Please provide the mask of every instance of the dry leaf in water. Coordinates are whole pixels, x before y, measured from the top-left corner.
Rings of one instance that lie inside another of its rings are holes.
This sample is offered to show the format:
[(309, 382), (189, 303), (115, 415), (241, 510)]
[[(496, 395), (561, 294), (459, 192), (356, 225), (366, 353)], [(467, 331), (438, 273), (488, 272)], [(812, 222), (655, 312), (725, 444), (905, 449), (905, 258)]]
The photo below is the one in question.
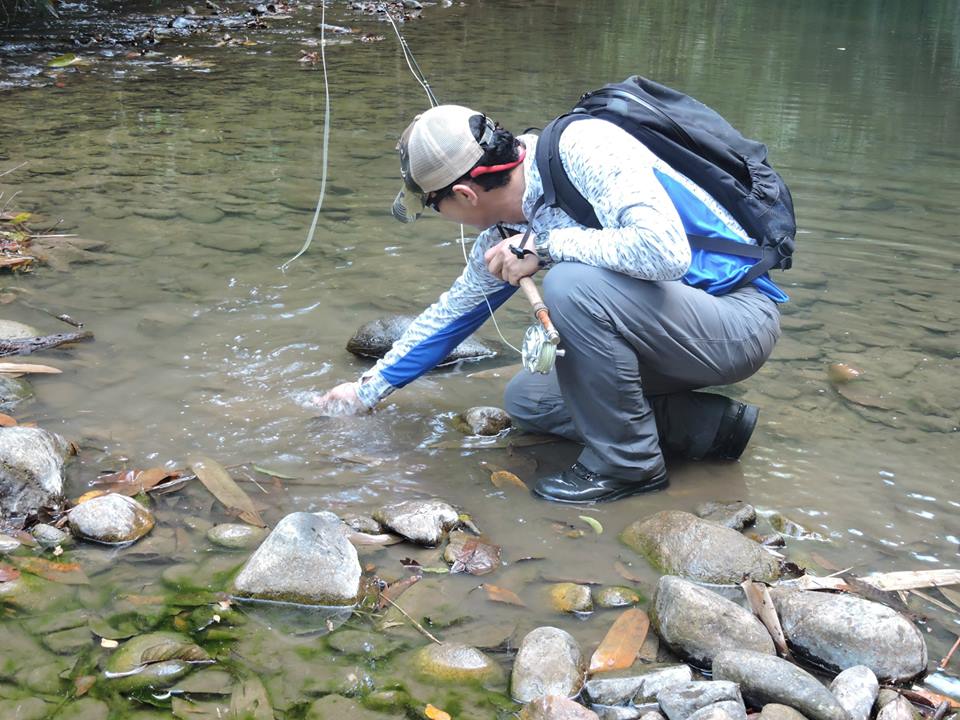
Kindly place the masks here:
[(243, 491), (220, 464), (213, 460), (206, 458), (197, 458), (191, 462), (191, 468), (204, 485), (228, 510), (235, 511), (240, 519), (247, 523), (260, 527), (266, 526), (248, 495)]
[(427, 704), (424, 710), (425, 716), (431, 720), (451, 720), (451, 716), (446, 712), (436, 707), (431, 704)]
[(513, 591), (486, 583), (479, 586), (486, 592), (487, 596), (491, 601), (525, 607), (525, 603)]
[(614, 568), (621, 577), (631, 582), (638, 583), (642, 582), (643, 578), (633, 573), (623, 562), (618, 560), (614, 564)]
[(10, 565), (0, 564), (0, 582), (6, 582), (14, 580), (20, 577), (21, 573), (18, 569)]
[(645, 612), (636, 608), (632, 608), (623, 612), (616, 620), (591, 658), (589, 669), (590, 673), (603, 672), (627, 668), (633, 664), (649, 630), (649, 618)]
[(133, 497), (143, 492), (148, 491), (168, 479), (179, 478), (182, 473), (161, 468), (153, 468), (146, 470), (128, 470), (102, 476), (92, 483), (97, 486), (103, 486), (104, 491), (110, 493), (119, 493)]
[(10, 557), (10, 562), (23, 572), (29, 573), (60, 584), (73, 585), (84, 585), (89, 584), (89, 580), (78, 563), (60, 563), (37, 557)]
[(463, 547), (457, 555), (450, 569), (450, 573), (466, 573), (474, 575), (483, 575), (495, 571), (500, 565), (501, 549), (499, 545), (490, 544), (475, 538), (471, 538), (464, 543)]
[(524, 490), (528, 489), (524, 482), (516, 475), (506, 470), (499, 470), (491, 473), (491, 481), (494, 486), (501, 489), (508, 486), (516, 487)]

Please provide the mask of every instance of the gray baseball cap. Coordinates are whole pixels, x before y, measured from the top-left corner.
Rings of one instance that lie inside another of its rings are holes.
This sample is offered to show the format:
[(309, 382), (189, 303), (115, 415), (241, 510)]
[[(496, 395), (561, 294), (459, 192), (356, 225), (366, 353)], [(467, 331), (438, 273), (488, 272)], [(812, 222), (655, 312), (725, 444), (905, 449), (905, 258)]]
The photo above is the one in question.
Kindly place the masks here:
[[(399, 221), (414, 222), (425, 208), (428, 195), (449, 185), (469, 172), (485, 153), (485, 146), (493, 137), (495, 125), (481, 113), (459, 105), (439, 105), (420, 114), (410, 123), (401, 136), (397, 146), (400, 157), (403, 185), (393, 204), (392, 213)], [(478, 116), (483, 120), (484, 127), (482, 135), (478, 140), (471, 129), (471, 119)]]

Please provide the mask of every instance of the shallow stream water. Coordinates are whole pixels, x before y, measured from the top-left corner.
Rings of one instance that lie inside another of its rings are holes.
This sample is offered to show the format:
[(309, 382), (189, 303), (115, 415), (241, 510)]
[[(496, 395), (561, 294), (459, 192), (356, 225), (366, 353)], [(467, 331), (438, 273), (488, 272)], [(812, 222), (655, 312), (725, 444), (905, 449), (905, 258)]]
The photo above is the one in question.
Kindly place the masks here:
[[(506, 467), (527, 481), (573, 460), (578, 449), (565, 443), (507, 448), (468, 441), (450, 425), (453, 415), (473, 405), (500, 405), (504, 379), (469, 378), (471, 372), (518, 361), (507, 348), (498, 360), (438, 371), (397, 393), (370, 417), (316, 420), (307, 404), (308, 394), (356, 377), (368, 364), (343, 350), (357, 325), (390, 312), (416, 313), (444, 290), (463, 264), (456, 227), (437, 218), (402, 227), (388, 213), (398, 182), (394, 146), (398, 132), (426, 103), (387, 24), (334, 3), (326, 20), (386, 38), (368, 43), (343, 35), (326, 47), (332, 115), (329, 156), (321, 154), (324, 108), (323, 71), (300, 54), (318, 51), (320, 7), (299, 7), (248, 37), (256, 44), (217, 47), (219, 35), (201, 34), (157, 45), (158, 56), (126, 59), (125, 51), (73, 50), (93, 63), (55, 71), (43, 67), (59, 51), (54, 23), (29, 37), (45, 37), (42, 53), (11, 29), (0, 29), (0, 171), (28, 163), (0, 180), (1, 202), (63, 221), (57, 229), (103, 245), (91, 254), (65, 250), (57, 264), (2, 279), (26, 301), (80, 318), (97, 340), (36, 358), (64, 369), (63, 375), (35, 379), (36, 399), (15, 414), (77, 441), (84, 450), (68, 471), (71, 497), (80, 495), (101, 470), (183, 464), (196, 455), (262, 466), (297, 479), (244, 484), (271, 525), (293, 510), (367, 511), (394, 500), (439, 496), (463, 509), (504, 552), (506, 567), (489, 577), (428, 577), (411, 613), (445, 622), (471, 617), (448, 634), (488, 646), (543, 623), (565, 627), (591, 651), (616, 615), (601, 611), (584, 620), (557, 616), (543, 599), (545, 582), (556, 577), (624, 585), (613, 563), (628, 560), (649, 595), (657, 575), (616, 541), (621, 528), (662, 508), (688, 510), (706, 499), (742, 499), (765, 511), (780, 511), (829, 539), (825, 542), (789, 540), (786, 556), (825, 575), (811, 555), (858, 573), (957, 567), (960, 538), (957, 429), (960, 424), (957, 220), (960, 180), (960, 8), (952, 2), (719, 2), (571, 0), (471, 2), (429, 7), (402, 30), (441, 101), (469, 104), (514, 129), (542, 125), (588, 89), (637, 72), (682, 89), (720, 110), (735, 126), (764, 141), (792, 189), (800, 227), (795, 269), (775, 278), (792, 298), (783, 308), (783, 337), (767, 366), (731, 392), (761, 406), (761, 421), (740, 463), (674, 465), (670, 490), (586, 510), (555, 506), (490, 485), (490, 468)], [(141, 544), (118, 551), (87, 547), (72, 552), (95, 584), (50, 595), (50, 608), (113, 612), (123, 593), (146, 595), (210, 583), (245, 557), (215, 551), (202, 536), (203, 523), (228, 518), (200, 487), (159, 498), (155, 555)], [(309, 633), (311, 621), (295, 617), (249, 623), (232, 661), (260, 674), (278, 711), (293, 719), (345, 663)], [(494, 717), (497, 702), (419, 686), (398, 661), (365, 669), (402, 682), (418, 701), (478, 704), (462, 717)], [(19, 654), (70, 668), (73, 650), (55, 658), (21, 629), (25, 609), (0, 619), (5, 662)], [(926, 615), (931, 661), (942, 658), (960, 630), (954, 615), (912, 596), (910, 605)], [(403, 556), (438, 565), (435, 554), (403, 546), (361, 555), (385, 577), (403, 577)], [(310, 224), (325, 158), (330, 167), (327, 194), (313, 246), (284, 273), (278, 267), (301, 247)], [(519, 294), (497, 316), (506, 339), (518, 345), (530, 314)], [(17, 301), (1, 308), (2, 315), (56, 333), (65, 326)], [(526, 609), (491, 603), (476, 587), (482, 581), (510, 588), (527, 601)], [(115, 699), (115, 717), (168, 717), (170, 711)], [(826, 371), (833, 362), (856, 366), (864, 376), (848, 386), (833, 386)], [(3, 671), (6, 697), (24, 682)], [(597, 536), (578, 516), (599, 519), (606, 531)], [(178, 54), (207, 64), (170, 64)], [(560, 522), (588, 531), (572, 539)], [(489, 323), (480, 336), (502, 344)], [(182, 9), (151, 7), (143, 12), (175, 14)], [(427, 641), (410, 631), (410, 648)]]

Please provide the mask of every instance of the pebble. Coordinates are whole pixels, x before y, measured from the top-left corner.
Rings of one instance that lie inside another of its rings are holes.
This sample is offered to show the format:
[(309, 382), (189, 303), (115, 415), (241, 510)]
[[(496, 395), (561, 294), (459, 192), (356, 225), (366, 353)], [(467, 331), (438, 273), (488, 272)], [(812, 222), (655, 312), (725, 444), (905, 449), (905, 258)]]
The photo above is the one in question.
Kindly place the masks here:
[(268, 532), (265, 528), (261, 528), (246, 524), (225, 523), (214, 526), (205, 532), (209, 541), (219, 546), (231, 549), (247, 549), (256, 546), (267, 536)]
[[(736, 683), (721, 681), (691, 681), (669, 687), (660, 692), (657, 697), (661, 710), (669, 720), (685, 720), (698, 711), (716, 704), (723, 704), (723, 709), (735, 717), (742, 716), (741, 720), (745, 720), (745, 712), (740, 692)], [(732, 708), (739, 707), (739, 712)]]
[(593, 609), (591, 591), (589, 586), (566, 582), (554, 584), (549, 588), (549, 593), (551, 606), (555, 611), (563, 613), (591, 613)]
[(447, 682), (462, 683), (466, 682), (495, 683), (503, 679), (501, 669), (493, 660), (477, 649), (460, 643), (447, 643), (437, 644), (433, 643), (423, 647), (414, 656), (413, 662), (417, 673), (424, 677)]
[(614, 608), (635, 605), (643, 601), (643, 597), (637, 592), (631, 588), (620, 586), (605, 586), (594, 591), (594, 603), (601, 608)]
[(431, 547), (439, 544), (445, 533), (454, 527), (459, 523), (459, 513), (450, 505), (439, 499), (404, 501), (386, 506), (375, 512), (373, 517), (385, 527), (413, 542)]
[(71, 509), (68, 515), (69, 525), (73, 534), (85, 539), (105, 544), (122, 544), (132, 542), (146, 535), (155, 526), (152, 514), (135, 499), (121, 494), (113, 493), (92, 498)]
[(68, 544), (73, 539), (69, 534), (53, 526), (41, 523), (34, 526), (30, 531), (31, 534), (40, 546), (45, 549), (52, 549), (61, 545)]
[(763, 707), (759, 716), (760, 720), (806, 720), (805, 716), (793, 708), (789, 706), (776, 703), (768, 703)]
[(485, 406), (470, 408), (457, 418), (457, 427), (467, 434), (481, 436), (494, 436), (511, 427), (512, 421), (507, 412), (497, 407)]
[(740, 532), (744, 527), (752, 525), (756, 522), (757, 515), (754, 507), (741, 501), (724, 502), (710, 501), (697, 506), (693, 513), (703, 519), (711, 521)]
[(536, 699), (524, 706), (519, 715), (519, 720), (598, 720), (598, 714), (574, 701), (559, 695), (550, 695)]

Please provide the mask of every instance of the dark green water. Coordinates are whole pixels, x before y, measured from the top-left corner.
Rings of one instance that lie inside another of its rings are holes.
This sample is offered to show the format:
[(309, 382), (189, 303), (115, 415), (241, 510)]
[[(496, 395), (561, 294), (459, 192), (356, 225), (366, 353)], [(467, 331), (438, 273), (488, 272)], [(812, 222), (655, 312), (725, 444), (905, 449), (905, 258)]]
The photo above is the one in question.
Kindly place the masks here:
[[(552, 530), (554, 519), (577, 523), (581, 512), (493, 489), (485, 460), (527, 478), (574, 457), (575, 448), (559, 445), (514, 451), (449, 449), (461, 440), (446, 419), (472, 404), (499, 404), (503, 381), (465, 377), (474, 367), (431, 375), (393, 397), (371, 417), (312, 423), (306, 394), (355, 377), (366, 365), (342, 349), (356, 325), (386, 312), (416, 312), (443, 291), (462, 266), (456, 227), (435, 218), (408, 228), (392, 221), (388, 208), (398, 185), (394, 147), (398, 131), (427, 104), (386, 25), (332, 6), (327, 21), (387, 36), (382, 42), (327, 46), (332, 117), (328, 193), (313, 248), (284, 274), (277, 268), (303, 244), (319, 190), (324, 103), (322, 70), (297, 61), (320, 20), (320, 8), (299, 10), (250, 37), (257, 45), (215, 48), (216, 36), (159, 45), (160, 57), (134, 61), (83, 50), (97, 62), (47, 78), (22, 79), (59, 51), (33, 56), (4, 30), (0, 88), (0, 172), (27, 160), (28, 166), (0, 179), (0, 208), (18, 190), (14, 206), (64, 220), (65, 230), (105, 244), (96, 256), (62, 271), (47, 267), (3, 280), (37, 304), (77, 317), (96, 333), (96, 342), (38, 358), (64, 368), (63, 375), (36, 380), (37, 399), (17, 415), (81, 442), (88, 451), (70, 471), (71, 494), (78, 495), (103, 467), (177, 465), (200, 452), (228, 464), (254, 462), (303, 479), (282, 488), (245, 485), (263, 505), (271, 525), (291, 510), (362, 510), (405, 497), (440, 496), (464, 508), (512, 560), (535, 554), (545, 561), (511, 566), (485, 580), (517, 591), (529, 604), (526, 610), (491, 604), (470, 577), (431, 578), (434, 591), (488, 632), (555, 623), (572, 631), (589, 653), (615, 616), (600, 612), (584, 622), (559, 618), (543, 601), (543, 576), (622, 582), (612, 563), (630, 554), (615, 538), (628, 522), (658, 509), (689, 509), (705, 499), (740, 499), (786, 513), (831, 539), (829, 543), (791, 542), (785, 553), (804, 564), (811, 551), (857, 573), (954, 567), (958, 565), (958, 368), (957, 217), (960, 177), (960, 8), (951, 2), (633, 2), (538, 0), (429, 7), (402, 30), (441, 100), (471, 105), (515, 129), (543, 124), (587, 89), (637, 72), (678, 87), (722, 111), (737, 127), (763, 140), (792, 187), (800, 228), (796, 268), (778, 279), (792, 299), (784, 308), (784, 337), (768, 366), (736, 391), (762, 407), (761, 423), (742, 462), (675, 467), (670, 491), (590, 510), (607, 530), (574, 540)], [(244, 556), (220, 557), (183, 518), (224, 519), (210, 497), (195, 488), (159, 501), (161, 556), (135, 562), (136, 551), (77, 550), (76, 559), (95, 569), (96, 584), (57, 601), (111, 612), (120, 594), (166, 592), (159, 576), (173, 563), (224, 569)], [(239, 646), (236, 672), (255, 666), (280, 712), (311, 696), (307, 683), (344, 665), (317, 641), (256, 624)], [(942, 658), (959, 629), (952, 615), (912, 597), (915, 608), (930, 615), (930, 659)], [(53, 656), (18, 628), (27, 609), (0, 620), (19, 652), (68, 668), (73, 656)], [(529, 318), (520, 296), (497, 314), (506, 337), (516, 344)], [(398, 559), (417, 551), (401, 546), (369, 556), (385, 578), (404, 575)], [(841, 395), (826, 376), (836, 361), (855, 365), (864, 376)], [(13, 302), (1, 315), (59, 332), (57, 321)], [(420, 700), (445, 700), (389, 666)], [(0, 696), (17, 695), (24, 682), (1, 672)], [(210, 68), (171, 67), (175, 54), (209, 62)], [(379, 459), (376, 464), (339, 463), (337, 454)], [(177, 527), (184, 531), (178, 551), (168, 549)]]

